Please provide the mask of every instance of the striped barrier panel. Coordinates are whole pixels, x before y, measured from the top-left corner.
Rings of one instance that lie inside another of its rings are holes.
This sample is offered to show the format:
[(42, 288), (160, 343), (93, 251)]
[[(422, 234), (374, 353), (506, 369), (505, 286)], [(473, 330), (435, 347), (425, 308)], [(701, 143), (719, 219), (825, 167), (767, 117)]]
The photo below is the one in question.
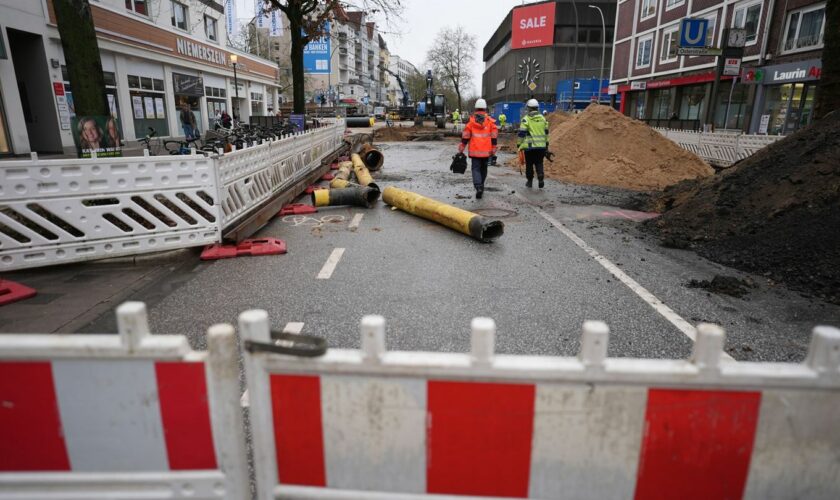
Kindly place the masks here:
[(675, 142), (683, 148), (696, 154), (711, 165), (722, 167), (729, 167), (738, 161), (748, 157), (764, 147), (784, 137), (785, 136), (771, 135), (745, 134), (729, 132), (706, 132), (679, 130), (656, 127), (655, 130)]
[[(486, 317), (473, 320), (471, 354), (385, 352), (383, 318), (370, 315), (362, 320), (361, 351), (333, 349), (320, 359), (307, 359), (260, 352), (243, 352), (249, 394), (258, 498), (408, 499), (433, 495), (449, 496), (607, 499), (620, 498), (740, 499), (840, 498), (840, 329), (816, 327), (805, 364), (732, 362), (722, 358), (724, 331), (712, 325), (700, 325), (691, 360), (650, 360), (607, 358), (608, 327), (599, 321), (585, 323), (578, 358), (494, 355), (495, 323)], [(247, 311), (239, 317), (240, 332), (245, 342), (269, 342), (269, 322), (265, 311)]]
[(238, 356), (232, 327), (215, 327), (208, 333), (209, 353), (191, 351), (183, 335), (149, 335), (144, 304), (128, 302), (118, 308), (119, 335), (0, 335), (0, 499), (48, 499), (161, 498), (243, 499), (249, 496), (244, 434), (239, 398)]

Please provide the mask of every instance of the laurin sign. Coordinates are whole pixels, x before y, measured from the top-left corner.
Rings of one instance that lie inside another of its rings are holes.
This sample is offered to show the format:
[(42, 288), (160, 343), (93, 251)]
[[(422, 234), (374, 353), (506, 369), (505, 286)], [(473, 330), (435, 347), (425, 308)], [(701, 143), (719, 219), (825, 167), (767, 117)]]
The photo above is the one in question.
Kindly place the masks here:
[(225, 52), (218, 50), (181, 38), (177, 38), (176, 43), (176, 51), (180, 54), (204, 61), (220, 65), (227, 66), (227, 55)]

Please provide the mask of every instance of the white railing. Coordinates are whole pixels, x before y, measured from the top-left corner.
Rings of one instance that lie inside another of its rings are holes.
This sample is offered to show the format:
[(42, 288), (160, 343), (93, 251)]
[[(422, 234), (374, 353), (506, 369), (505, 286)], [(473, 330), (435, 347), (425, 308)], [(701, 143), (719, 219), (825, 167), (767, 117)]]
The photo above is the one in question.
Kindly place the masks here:
[(654, 128), (660, 133), (678, 144), (685, 149), (694, 153), (712, 165), (720, 167), (728, 167), (738, 161), (750, 156), (766, 146), (784, 137), (783, 136), (734, 133), (729, 131), (705, 132), (683, 130), (663, 128)]
[(183, 155), (111, 158), (42, 160), (33, 155), (32, 159), (0, 162), (0, 271), (11, 270), (199, 246), (220, 242), (222, 232), (248, 215), (264, 201), (276, 195), (317, 168), (325, 157), (340, 147), (345, 129), (341, 121), (324, 127), (223, 155)]

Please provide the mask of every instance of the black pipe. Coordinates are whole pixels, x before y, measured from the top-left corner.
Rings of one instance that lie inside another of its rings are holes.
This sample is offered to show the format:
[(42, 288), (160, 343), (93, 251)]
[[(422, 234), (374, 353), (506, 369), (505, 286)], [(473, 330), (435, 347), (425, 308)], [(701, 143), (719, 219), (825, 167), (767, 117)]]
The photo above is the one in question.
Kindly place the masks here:
[(339, 206), (346, 205), (370, 208), (380, 197), (380, 191), (371, 187), (357, 186), (337, 189), (323, 190), (317, 190), (311, 194), (313, 206)]

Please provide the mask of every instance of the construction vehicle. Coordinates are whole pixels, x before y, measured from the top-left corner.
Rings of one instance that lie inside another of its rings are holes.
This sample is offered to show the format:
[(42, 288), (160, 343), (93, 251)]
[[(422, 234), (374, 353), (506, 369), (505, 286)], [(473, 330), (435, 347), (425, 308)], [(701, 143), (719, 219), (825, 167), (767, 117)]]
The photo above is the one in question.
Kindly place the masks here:
[[(400, 102), (400, 106), (397, 111), (399, 120), (411, 120), (415, 115), (415, 109), (410, 104), (410, 95), (403, 82), (400, 76), (396, 73), (380, 64), (380, 69), (381, 69), (394, 76), (400, 88), (402, 95)], [(398, 118), (390, 118), (394, 120)]]
[(417, 110), (417, 116), (415, 119), (415, 125), (422, 125), (423, 119), (433, 119), (437, 128), (444, 128), (446, 121), (446, 103), (444, 94), (435, 94), (433, 89), (434, 79), (431, 70), (427, 70), (426, 77), (426, 94), (423, 102), (418, 103)]

